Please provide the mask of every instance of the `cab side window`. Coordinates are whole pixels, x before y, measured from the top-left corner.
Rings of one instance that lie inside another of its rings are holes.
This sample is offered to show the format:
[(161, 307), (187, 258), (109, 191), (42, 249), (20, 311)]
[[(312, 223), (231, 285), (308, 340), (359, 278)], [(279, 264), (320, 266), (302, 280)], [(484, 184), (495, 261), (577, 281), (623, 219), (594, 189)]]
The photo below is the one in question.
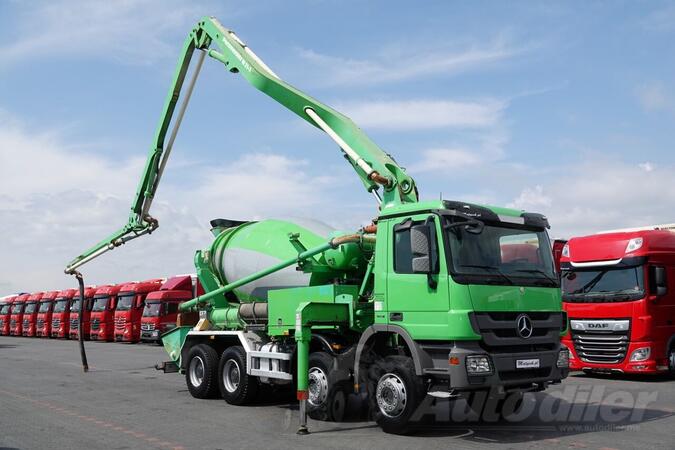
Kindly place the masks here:
[[(401, 274), (413, 274), (412, 265), (413, 256), (411, 246), (411, 227), (417, 225), (423, 224), (423, 221), (413, 221), (407, 218), (406, 220), (394, 226), (394, 272)], [(435, 227), (432, 227), (430, 238), (432, 246), (436, 246), (437, 244)], [(437, 267), (437, 261), (432, 261), (432, 267)]]

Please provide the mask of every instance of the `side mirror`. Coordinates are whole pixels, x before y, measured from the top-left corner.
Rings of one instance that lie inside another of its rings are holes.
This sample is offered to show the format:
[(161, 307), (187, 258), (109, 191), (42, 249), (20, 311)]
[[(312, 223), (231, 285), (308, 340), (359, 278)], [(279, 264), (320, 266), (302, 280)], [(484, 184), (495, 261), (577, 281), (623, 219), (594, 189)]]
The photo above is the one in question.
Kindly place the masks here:
[(411, 227), (410, 234), (410, 239), (412, 258), (412, 269), (413, 273), (429, 274), (432, 272), (431, 255), (430, 226), (426, 223)]
[(663, 296), (667, 294), (667, 285), (666, 272), (665, 267), (661, 266), (653, 266), (653, 272), (654, 290), (653, 294), (657, 296)]

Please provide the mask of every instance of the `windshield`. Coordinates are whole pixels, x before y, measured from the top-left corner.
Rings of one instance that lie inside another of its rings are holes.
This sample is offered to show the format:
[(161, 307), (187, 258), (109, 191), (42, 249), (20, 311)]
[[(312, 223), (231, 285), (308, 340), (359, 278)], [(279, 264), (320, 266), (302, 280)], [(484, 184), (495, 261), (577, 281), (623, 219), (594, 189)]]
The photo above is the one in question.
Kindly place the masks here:
[(102, 295), (104, 296), (98, 296), (94, 297), (94, 302), (93, 306), (92, 311), (104, 311), (107, 309), (108, 301), (110, 297), (106, 295)]
[(607, 268), (592, 270), (565, 270), (562, 274), (562, 282), (563, 300), (573, 302), (617, 301), (636, 300), (644, 297), (644, 271), (643, 266), (624, 268)]
[(27, 303), (24, 312), (26, 314), (31, 314), (35, 312), (36, 311), (37, 303), (33, 302), (29, 303)]
[(449, 265), (454, 278), (461, 282), (480, 284), (504, 284), (554, 286), (559, 285), (554, 269), (550, 242), (546, 230), (535, 228), (486, 223), (480, 232), (475, 228), (467, 230), (465, 226), (446, 227), (446, 234), (449, 244)]
[(156, 317), (160, 316), (161, 308), (161, 303), (159, 302), (148, 302), (145, 306), (143, 313), (143, 317)]
[(61, 298), (56, 298), (54, 307), (53, 312), (64, 312), (66, 309), (68, 303), (68, 299), (66, 298)]
[(0, 307), (0, 315), (4, 315), (8, 313), (10, 308), (10, 306), (9, 304), (5, 304), (1, 306)]
[(136, 294), (130, 293), (126, 294), (124, 294), (119, 296), (116, 310), (121, 311), (126, 311), (131, 309), (135, 295)]
[(25, 303), (23, 302), (13, 303), (11, 310), (11, 314), (19, 314), (23, 312), (23, 308), (25, 305)]
[(43, 301), (45, 302), (41, 302), (40, 305), (38, 312), (41, 313), (45, 313), (49, 312), (51, 303), (53, 303), (50, 301)]

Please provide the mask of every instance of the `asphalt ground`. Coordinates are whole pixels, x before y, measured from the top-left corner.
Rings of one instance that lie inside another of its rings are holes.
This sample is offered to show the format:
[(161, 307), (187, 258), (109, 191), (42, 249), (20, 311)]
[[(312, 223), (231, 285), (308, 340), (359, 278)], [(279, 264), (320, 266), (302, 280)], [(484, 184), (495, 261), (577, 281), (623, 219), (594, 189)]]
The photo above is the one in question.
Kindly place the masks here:
[(385, 435), (375, 424), (352, 415), (348, 421), (338, 424), (309, 420), (310, 435), (297, 436), (298, 406), (284, 393), (268, 394), (253, 406), (230, 406), (222, 400), (200, 400), (192, 398), (186, 389), (184, 377), (178, 374), (165, 374), (154, 369), (156, 363), (167, 359), (162, 348), (158, 346), (87, 342), (90, 372), (82, 373), (77, 342), (1, 336), (0, 341), (0, 449), (141, 449), (312, 448), (395, 449), (426, 448), (495, 448), (598, 449), (675, 449), (675, 382), (664, 377), (648, 378), (572, 375), (561, 384), (541, 393), (526, 395), (521, 417), (498, 419), (487, 414), (481, 419), (466, 413), (464, 400), (428, 402), (424, 405), (436, 420), (425, 422), (413, 436)]

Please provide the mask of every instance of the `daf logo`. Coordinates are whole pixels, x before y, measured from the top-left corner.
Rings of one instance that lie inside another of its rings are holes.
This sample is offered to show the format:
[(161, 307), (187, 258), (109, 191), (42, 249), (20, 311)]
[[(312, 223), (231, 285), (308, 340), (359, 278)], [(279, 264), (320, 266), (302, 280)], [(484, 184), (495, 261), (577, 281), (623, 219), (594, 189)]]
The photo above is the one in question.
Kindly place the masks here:
[(606, 323), (588, 323), (587, 325), (589, 329), (599, 329), (608, 328), (610, 324)]
[(524, 314), (520, 314), (516, 319), (516, 330), (519, 335), (524, 339), (530, 338), (533, 332), (533, 327), (532, 322), (528, 315)]

